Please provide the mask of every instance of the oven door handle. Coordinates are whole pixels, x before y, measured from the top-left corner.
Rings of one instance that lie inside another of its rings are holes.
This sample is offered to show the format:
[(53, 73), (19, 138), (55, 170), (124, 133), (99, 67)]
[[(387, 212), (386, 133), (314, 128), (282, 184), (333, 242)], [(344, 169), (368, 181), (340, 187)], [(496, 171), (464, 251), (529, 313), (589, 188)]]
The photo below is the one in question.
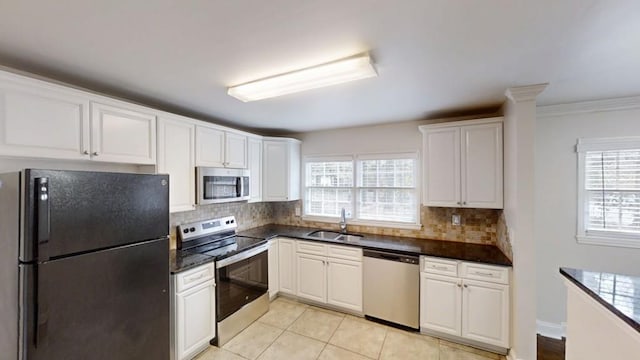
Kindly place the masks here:
[(246, 259), (254, 256), (268, 250), (269, 246), (268, 241), (266, 243), (242, 252), (227, 258), (221, 260), (216, 262), (216, 268), (218, 269)]

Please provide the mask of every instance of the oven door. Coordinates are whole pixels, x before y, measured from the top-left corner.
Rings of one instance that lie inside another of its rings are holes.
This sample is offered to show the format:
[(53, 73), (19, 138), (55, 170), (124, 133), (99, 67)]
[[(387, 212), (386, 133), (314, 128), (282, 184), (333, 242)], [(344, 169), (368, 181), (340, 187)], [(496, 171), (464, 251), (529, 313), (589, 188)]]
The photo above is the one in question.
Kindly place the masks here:
[(225, 259), (216, 262), (216, 313), (217, 323), (231, 315), (244, 306), (259, 297), (267, 293), (268, 289), (268, 243), (256, 247), (242, 252)]

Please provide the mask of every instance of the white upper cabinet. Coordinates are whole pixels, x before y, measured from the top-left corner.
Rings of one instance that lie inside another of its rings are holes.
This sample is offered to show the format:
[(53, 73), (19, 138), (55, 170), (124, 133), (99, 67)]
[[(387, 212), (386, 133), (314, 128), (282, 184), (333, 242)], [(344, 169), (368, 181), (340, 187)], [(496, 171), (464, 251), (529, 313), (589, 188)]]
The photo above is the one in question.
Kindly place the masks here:
[(152, 114), (130, 109), (120, 105), (108, 105), (100, 103), (91, 102), (91, 154), (92, 160), (108, 162), (143, 164), (156, 164), (156, 117)]
[(419, 130), (423, 133), (424, 171), (423, 204), (427, 206), (442, 207), (503, 208), (503, 151), (502, 118), (491, 118), (487, 119), (419, 126)]
[(195, 145), (195, 125), (188, 121), (181, 119), (175, 119), (167, 117), (160, 117), (158, 120), (158, 173), (165, 173), (170, 175), (170, 212), (176, 212), (192, 210), (195, 208)]
[(35, 80), (23, 78), (6, 73), (0, 71), (0, 155), (41, 158), (76, 159), (90, 159), (90, 137), (89, 98), (72, 91), (68, 91), (62, 87)]
[(150, 110), (139, 106), (106, 98), (67, 87), (0, 71), (0, 155), (26, 157), (64, 159), (77, 159), (121, 163), (144, 164), (156, 164), (156, 118)]
[(263, 147), (262, 138), (250, 137), (248, 139), (248, 166), (250, 177), (250, 197), (249, 202), (258, 202), (262, 201), (262, 179)]
[(263, 145), (263, 192), (262, 197), (263, 201), (290, 201), (300, 199), (300, 141), (295, 139), (285, 138), (264, 138)]
[(218, 167), (239, 168), (247, 168), (247, 136), (222, 130), (216, 127), (203, 126), (199, 125), (196, 129), (196, 166)]

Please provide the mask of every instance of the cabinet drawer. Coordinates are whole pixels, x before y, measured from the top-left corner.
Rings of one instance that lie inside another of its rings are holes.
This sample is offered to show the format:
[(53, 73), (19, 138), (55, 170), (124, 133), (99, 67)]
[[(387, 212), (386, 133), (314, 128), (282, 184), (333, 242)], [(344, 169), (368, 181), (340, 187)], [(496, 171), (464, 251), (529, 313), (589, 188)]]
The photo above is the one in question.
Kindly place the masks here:
[(322, 256), (326, 256), (326, 246), (322, 243), (316, 242), (300, 241), (296, 241), (297, 244), (296, 247), (297, 252), (309, 254)]
[(185, 272), (176, 275), (176, 292), (181, 292), (194, 287), (206, 281), (213, 279), (215, 275), (214, 263), (210, 263)]
[(458, 276), (458, 262), (454, 260), (447, 260), (445, 259), (421, 256), (421, 271), (431, 273), (443, 275), (454, 276)]
[(362, 248), (344, 246), (328, 245), (327, 248), (327, 256), (330, 257), (348, 260), (352, 260), (360, 262), (362, 261)]
[(461, 277), (469, 279), (473, 279), (504, 284), (509, 284), (509, 268), (482, 264), (470, 263), (464, 262), (461, 266)]

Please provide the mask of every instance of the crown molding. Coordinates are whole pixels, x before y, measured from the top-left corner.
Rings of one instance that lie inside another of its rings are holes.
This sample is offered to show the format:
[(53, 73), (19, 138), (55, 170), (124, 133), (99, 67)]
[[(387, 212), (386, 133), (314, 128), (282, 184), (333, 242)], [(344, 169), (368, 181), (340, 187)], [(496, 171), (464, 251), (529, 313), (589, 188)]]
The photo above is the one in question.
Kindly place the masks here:
[(584, 113), (589, 113), (611, 111), (640, 108), (640, 96), (634, 96), (632, 97), (627, 97), (588, 101), (587, 101), (541, 106), (536, 107), (536, 113), (538, 117), (550, 117)]
[(505, 93), (506, 96), (514, 102), (531, 101), (536, 99), (537, 95), (541, 93), (548, 85), (548, 83), (542, 83), (544, 84), (539, 84), (523, 86), (515, 87), (508, 88)]

